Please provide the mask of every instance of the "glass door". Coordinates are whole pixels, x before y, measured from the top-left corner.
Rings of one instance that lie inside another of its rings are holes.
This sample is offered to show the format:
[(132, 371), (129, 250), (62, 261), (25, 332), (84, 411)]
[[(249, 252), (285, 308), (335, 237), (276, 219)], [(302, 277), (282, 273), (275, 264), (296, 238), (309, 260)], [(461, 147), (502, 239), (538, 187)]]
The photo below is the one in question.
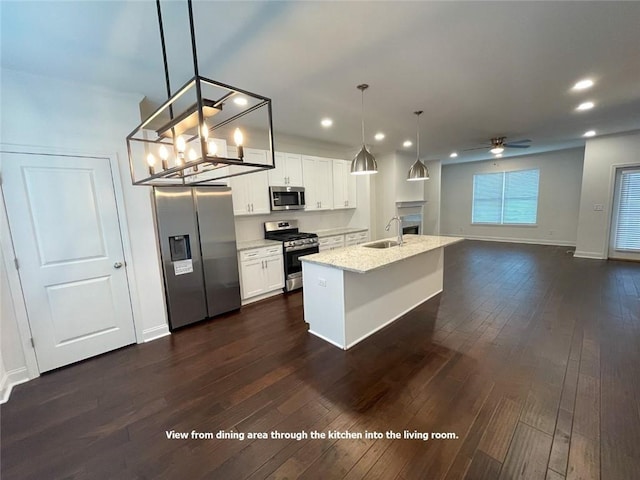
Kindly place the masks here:
[(640, 167), (617, 169), (616, 176), (610, 238), (608, 256), (613, 259), (640, 260)]

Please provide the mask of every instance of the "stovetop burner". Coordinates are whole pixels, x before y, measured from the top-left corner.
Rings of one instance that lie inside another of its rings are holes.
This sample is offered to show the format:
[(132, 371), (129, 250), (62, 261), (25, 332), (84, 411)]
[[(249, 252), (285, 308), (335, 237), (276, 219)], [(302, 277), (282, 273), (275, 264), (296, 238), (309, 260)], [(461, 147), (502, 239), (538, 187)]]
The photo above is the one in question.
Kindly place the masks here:
[(265, 230), (265, 238), (273, 240), (283, 241), (285, 249), (289, 247), (298, 247), (304, 245), (314, 246), (318, 244), (318, 236), (314, 233), (299, 232), (297, 221), (293, 220), (288, 221), (272, 222), (266, 222), (264, 226)]

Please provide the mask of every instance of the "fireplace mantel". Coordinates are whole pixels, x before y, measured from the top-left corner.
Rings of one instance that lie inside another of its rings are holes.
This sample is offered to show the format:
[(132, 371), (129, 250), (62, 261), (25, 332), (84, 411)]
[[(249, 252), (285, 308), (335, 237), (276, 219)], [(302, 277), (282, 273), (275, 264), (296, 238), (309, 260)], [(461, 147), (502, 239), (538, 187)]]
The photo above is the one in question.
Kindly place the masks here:
[(427, 202), (428, 201), (421, 200), (417, 200), (415, 201), (397, 201), (396, 203), (396, 207), (399, 208), (403, 208), (420, 207), (424, 206)]

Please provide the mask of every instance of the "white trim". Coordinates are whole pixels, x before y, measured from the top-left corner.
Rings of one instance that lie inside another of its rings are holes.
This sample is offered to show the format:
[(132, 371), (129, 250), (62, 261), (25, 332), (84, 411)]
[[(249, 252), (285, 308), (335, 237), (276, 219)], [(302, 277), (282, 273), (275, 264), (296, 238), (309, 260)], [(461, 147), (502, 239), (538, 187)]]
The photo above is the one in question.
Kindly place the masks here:
[(607, 257), (602, 255), (602, 253), (598, 252), (593, 252), (577, 251), (577, 249), (574, 253), (574, 257), (577, 258), (593, 259), (602, 260), (606, 260)]
[(344, 347), (338, 343), (332, 340), (325, 336), (315, 332), (309, 328), (308, 332), (321, 339), (337, 347), (342, 350), (345, 350), (349, 347)]
[(355, 340), (343, 348), (346, 350), (352, 347), (390, 324), (394, 322), (404, 315), (416, 308), (420, 305), (424, 303), (443, 292), (443, 289), (441, 289), (426, 298), (421, 300), (412, 306), (408, 308), (378, 327), (359, 338)]
[(0, 404), (6, 403), (9, 399), (13, 387), (31, 380), (29, 373), (26, 367), (21, 367), (5, 373), (0, 380)]
[(471, 240), (488, 241), (497, 242), (514, 243), (533, 244), (557, 246), (568, 246), (575, 247), (576, 245), (575, 241), (536, 239), (525, 239), (505, 237), (495, 237), (477, 236), (473, 236), (465, 235), (464, 238)]
[(613, 223), (613, 212), (615, 201), (615, 190), (616, 176), (619, 170), (629, 168), (635, 168), (640, 167), (640, 162), (633, 162), (635, 163), (612, 164), (610, 171), (609, 186), (608, 193), (609, 207), (606, 211), (607, 219), (606, 217), (607, 233), (601, 258), (607, 259), (609, 256)]
[(143, 330), (142, 335), (143, 342), (149, 342), (160, 338), (166, 336), (171, 335), (168, 325), (163, 325), (157, 326), (147, 329)]
[(112, 179), (113, 188), (120, 229), (124, 257), (124, 261), (128, 284), (129, 297), (134, 326), (134, 332), (137, 344), (145, 342), (142, 326), (142, 317), (136, 279), (130, 240), (128, 228), (128, 220), (126, 214), (124, 195), (121, 180), (117, 153), (108, 155)]
[[(5, 204), (3, 187), (0, 184), (0, 230), (5, 233), (0, 235), (0, 247), (6, 263), (6, 270), (8, 278), (8, 285), (16, 317), (16, 322), (21, 345), (29, 378), (32, 379), (38, 377), (40, 373), (34, 348), (31, 343), (31, 331), (19, 273), (17, 269), (12, 267), (14, 258), (16, 258)], [(2, 170), (2, 155), (0, 155), (0, 173)]]

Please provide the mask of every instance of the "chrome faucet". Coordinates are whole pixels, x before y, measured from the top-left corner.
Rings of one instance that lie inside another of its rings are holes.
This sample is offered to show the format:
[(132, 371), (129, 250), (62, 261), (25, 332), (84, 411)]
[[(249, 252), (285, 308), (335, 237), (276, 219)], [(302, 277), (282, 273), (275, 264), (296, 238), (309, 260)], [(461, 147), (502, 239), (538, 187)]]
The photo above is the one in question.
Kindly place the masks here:
[(390, 220), (386, 226), (384, 231), (389, 231), (391, 224), (394, 220), (397, 221), (397, 241), (399, 246), (403, 246), (403, 237), (402, 220), (399, 216), (395, 216), (390, 219)]

